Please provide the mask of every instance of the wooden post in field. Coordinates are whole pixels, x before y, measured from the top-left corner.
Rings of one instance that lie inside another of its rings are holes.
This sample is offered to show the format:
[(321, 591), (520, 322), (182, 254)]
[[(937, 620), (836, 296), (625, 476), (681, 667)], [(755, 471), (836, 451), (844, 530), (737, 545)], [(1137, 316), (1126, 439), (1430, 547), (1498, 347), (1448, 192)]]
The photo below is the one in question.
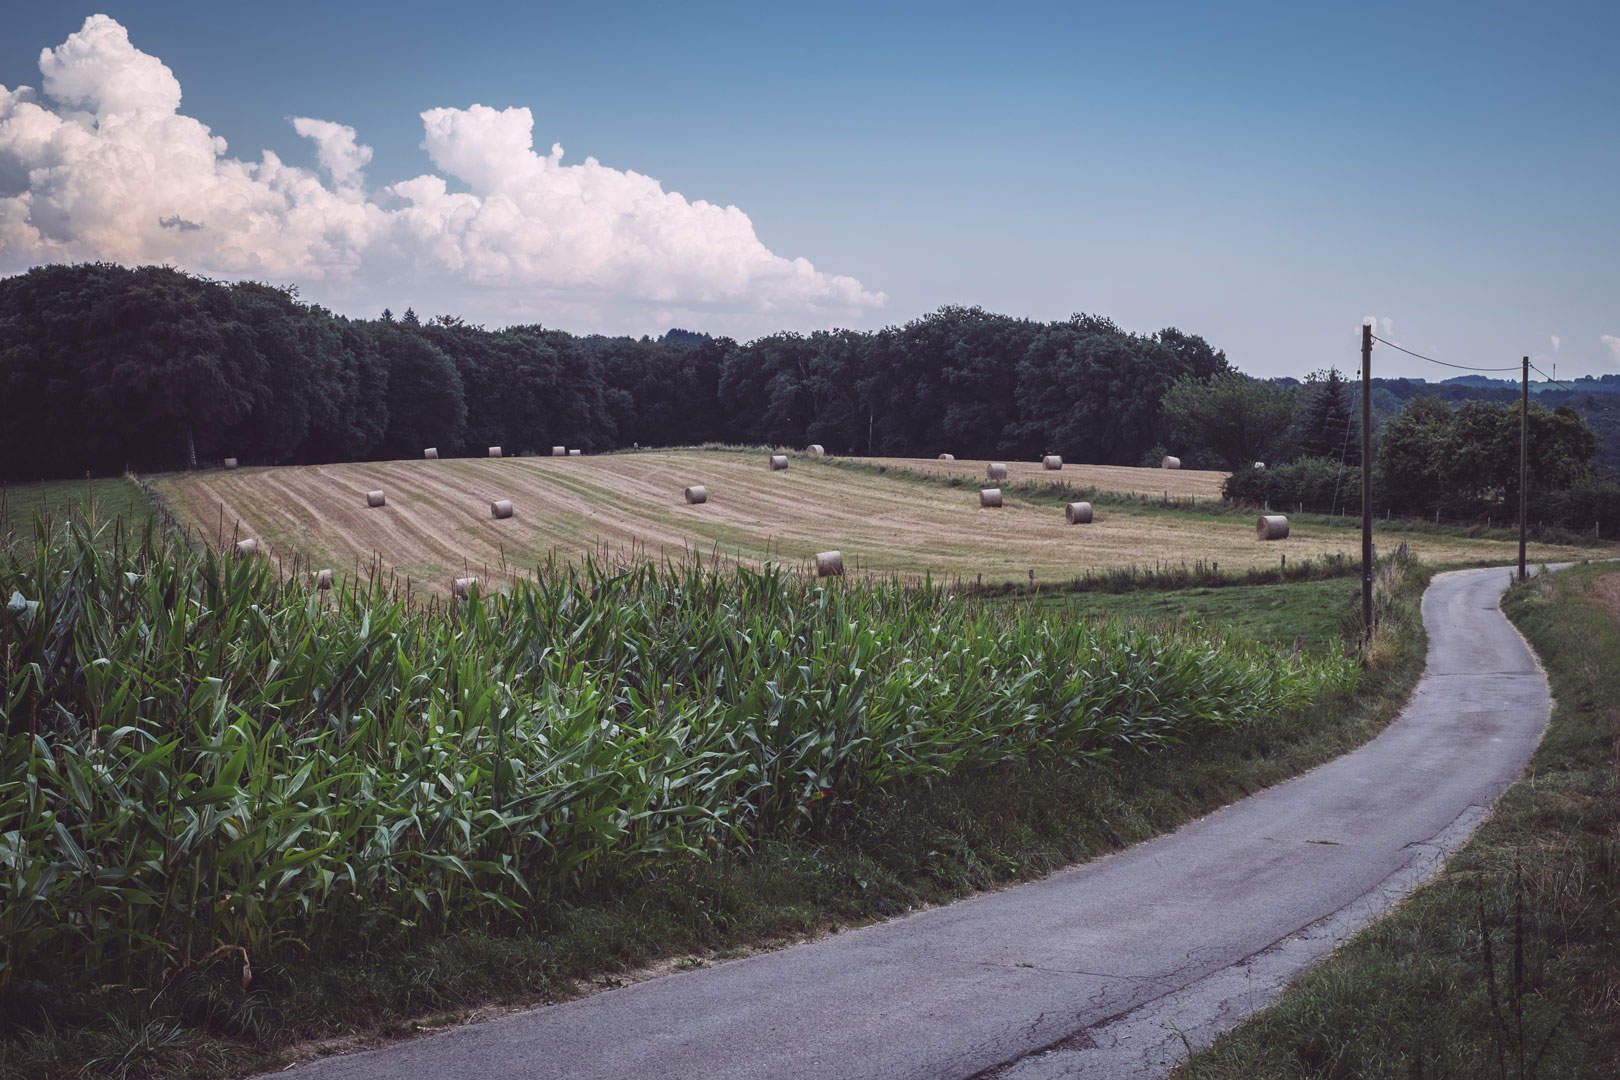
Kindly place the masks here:
[(1362, 590), (1363, 640), (1370, 641), (1372, 630), (1373, 557), (1372, 552), (1370, 408), (1370, 364), (1372, 341), (1372, 326), (1364, 322), (1362, 338), (1362, 424)]
[(1527, 466), (1528, 388), (1529, 358), (1525, 356), (1522, 363), (1521, 396), (1521, 436), (1519, 514), (1519, 549), (1518, 566), (1519, 580), (1522, 584), (1526, 579), (1526, 540)]

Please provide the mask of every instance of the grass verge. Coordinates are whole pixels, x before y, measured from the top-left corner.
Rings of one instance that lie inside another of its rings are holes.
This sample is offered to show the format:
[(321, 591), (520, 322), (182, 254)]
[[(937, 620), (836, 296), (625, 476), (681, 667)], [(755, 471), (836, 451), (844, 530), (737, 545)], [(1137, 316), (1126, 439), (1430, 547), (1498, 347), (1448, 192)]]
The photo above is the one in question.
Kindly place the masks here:
[(1385, 616), (1358, 693), (1161, 749), (1118, 756), (1107, 769), (1027, 760), (889, 788), (807, 834), (770, 839), (707, 861), (679, 860), (624, 867), (580, 890), (544, 901), (525, 933), (505, 936), (472, 929), (329, 957), (286, 947), (256, 962), (252, 986), (244, 990), (234, 952), (197, 965), (159, 988), (111, 986), (78, 995), (39, 981), (13, 986), (0, 1003), (0, 1077), (219, 1076), (270, 1068), (333, 1045), (349, 1049), (460, 1021), (482, 1010), (554, 1000), (639, 977), (651, 965), (698, 966), (1044, 874), (1166, 831), (1227, 802), (1307, 769), (1366, 740), (1395, 715), (1420, 671), (1425, 645), (1416, 603), (1428, 573), (1408, 564), (1384, 592)]
[(36, 516), (53, 527), (68, 521), (83, 523), (93, 529), (100, 523), (122, 518), (123, 527), (136, 537), (155, 517), (154, 505), (142, 490), (127, 477), (42, 482), (0, 485), (0, 551), (9, 550), (20, 544), (31, 546), (34, 541)]
[(1303, 649), (1319, 653), (1338, 647), (1346, 634), (1345, 611), (1359, 604), (1361, 582), (1341, 577), (1284, 584), (1207, 586), (1171, 590), (1143, 589), (1120, 593), (1093, 591), (1055, 591), (1007, 601), (1026, 604), (1054, 615), (1089, 618), (1125, 618), (1157, 625), (1195, 624), (1221, 627), (1270, 645), (1289, 648), (1297, 639)]
[(1314, 1077), (1340, 1078), (1611, 1077), (1620, 1075), (1620, 570), (1597, 563), (1547, 575), (1510, 590), (1503, 607), (1544, 661), (1556, 703), (1548, 731), (1521, 780), (1508, 789), (1478, 833), (1448, 862), (1442, 874), (1291, 987), (1275, 1005), (1225, 1036), (1174, 1074), (1184, 1080)]

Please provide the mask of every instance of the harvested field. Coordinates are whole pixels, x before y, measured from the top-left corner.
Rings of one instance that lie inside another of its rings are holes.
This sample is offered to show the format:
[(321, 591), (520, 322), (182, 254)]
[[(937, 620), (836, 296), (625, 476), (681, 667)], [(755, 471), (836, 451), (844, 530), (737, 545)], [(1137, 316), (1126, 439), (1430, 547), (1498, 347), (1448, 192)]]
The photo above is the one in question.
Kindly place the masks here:
[[(1218, 471), (1179, 470), (1078, 464), (1064, 460), (1060, 476), (1045, 468), (1040, 460), (1024, 461), (1008, 460), (1009, 482), (1018, 482), (1063, 480), (1076, 487), (1121, 494), (1160, 495), (1183, 499), (1191, 497), (1219, 500), (1227, 473)], [(869, 458), (855, 457), (850, 460), (931, 474), (961, 477), (965, 482), (984, 477), (989, 460), (964, 459), (943, 461), (932, 458)]]
[[(202, 536), (228, 546), (235, 537), (256, 537), (262, 555), (283, 560), (298, 556), (345, 573), (375, 559), (433, 592), (448, 593), (451, 577), (475, 574), (485, 583), (524, 573), (552, 555), (571, 559), (591, 554), (614, 561), (691, 557), (778, 561), (813, 574), (815, 553), (838, 548), (850, 574), (933, 574), (937, 580), (1027, 581), (1032, 568), (1039, 582), (1056, 583), (1097, 569), (1215, 561), (1230, 571), (1339, 554), (1358, 557), (1359, 531), (1301, 524), (1284, 543), (1257, 542), (1252, 517), (1207, 518), (1135, 508), (1099, 507), (1094, 525), (1070, 528), (1061, 503), (1034, 503), (1010, 490), (1000, 510), (977, 506), (983, 462), (957, 462), (971, 477), (960, 489), (840, 468), (808, 458), (796, 459), (789, 471), (771, 472), (757, 451), (658, 451), (561, 459), (550, 457), (397, 461), (167, 475), (153, 480), (177, 514)], [(1515, 558), (1516, 546), (1497, 540), (1404, 534), (1379, 543), (1407, 541), (1421, 557), (1434, 562)], [(1221, 474), (1119, 469), (1115, 473), (1147, 473), (1160, 482), (1194, 481)], [(488, 510), (493, 499), (511, 499), (517, 511), (512, 519), (494, 520)], [(682, 491), (699, 482), (709, 490), (706, 504), (687, 505)], [(367, 509), (363, 492), (381, 487), (390, 493), (386, 507)], [(1532, 544), (1531, 559), (1569, 558), (1566, 549)], [(1038, 461), (1022, 464), (1030, 479), (1049, 479)]]

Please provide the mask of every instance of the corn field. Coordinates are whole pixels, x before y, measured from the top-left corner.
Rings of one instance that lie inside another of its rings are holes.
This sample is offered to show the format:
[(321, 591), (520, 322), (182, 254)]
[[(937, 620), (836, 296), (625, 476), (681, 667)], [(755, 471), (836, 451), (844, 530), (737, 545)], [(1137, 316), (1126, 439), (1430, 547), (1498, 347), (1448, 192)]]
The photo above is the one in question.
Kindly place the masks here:
[(759, 837), (809, 828), (894, 785), (1025, 758), (1095, 765), (1114, 755), (1237, 725), (1354, 686), (1354, 661), (1289, 657), (1218, 635), (1067, 621), (893, 584), (814, 583), (773, 569), (666, 567), (556, 569), (506, 591), (422, 609), (365, 580), (322, 593), (260, 559), (226, 560), (145, 536), (92, 537), (73, 524), (0, 557), (4, 756), (0, 766), (0, 981), (38, 977), (78, 984), (149, 986), (224, 949), (257, 959), (283, 947), (333, 951), (396, 935), (521, 926), (531, 910), (611, 867), (745, 848)]

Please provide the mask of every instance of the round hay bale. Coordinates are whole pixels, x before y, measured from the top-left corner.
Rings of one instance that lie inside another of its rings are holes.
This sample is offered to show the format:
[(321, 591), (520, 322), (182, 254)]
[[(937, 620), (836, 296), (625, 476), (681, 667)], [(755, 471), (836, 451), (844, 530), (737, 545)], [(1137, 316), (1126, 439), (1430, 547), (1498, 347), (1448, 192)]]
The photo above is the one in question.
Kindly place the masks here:
[(810, 444), (807, 448), (807, 452), (810, 456), (817, 457), (825, 456), (825, 450), (823, 444)]
[(330, 569), (322, 569), (315, 574), (315, 587), (320, 591), (327, 591), (331, 589), (333, 585), (333, 571)]
[(1289, 535), (1289, 525), (1287, 517), (1283, 515), (1264, 515), (1257, 518), (1256, 531), (1257, 538), (1262, 541), (1281, 540), (1286, 539)]
[(699, 504), (706, 503), (707, 499), (707, 492), (705, 487), (701, 485), (695, 485), (684, 488), (684, 495), (685, 499), (688, 504)]
[(980, 496), (980, 502), (981, 508), (999, 508), (1003, 506), (1002, 491), (998, 488), (981, 489)]
[(492, 502), (491, 507), (493, 517), (497, 519), (505, 519), (513, 516), (513, 503), (509, 500), (500, 500)]
[(942, 453), (938, 456), (938, 460), (943, 461), (954, 461), (955, 459), (954, 454), (948, 453)]
[(235, 470), (238, 466), (238, 459), (234, 457), (228, 457), (223, 459), (223, 467), (228, 470)]
[(457, 597), (467, 597), (476, 588), (478, 579), (474, 577), (462, 577), (453, 579), (452, 589), (453, 595)]
[(581, 449), (570, 449), (568, 452), (568, 456), (582, 456), (583, 452)]
[(381, 507), (385, 506), (385, 492), (382, 490), (367, 491), (366, 497), (367, 505), (372, 508)]
[(990, 463), (987, 467), (987, 479), (992, 480), (1006, 480), (1008, 477), (1008, 469), (1005, 463)]
[(1180, 469), (1181, 463), (1178, 457), (1166, 455), (1162, 460), (1161, 467), (1165, 469)]
[(488, 449), (488, 456), (491, 458), (502, 458), (502, 448), (499, 446), (490, 446)]
[(568, 452), (565, 446), (553, 446), (551, 449), (551, 456), (556, 457), (566, 457)]
[(439, 456), (437, 449), (433, 447), (424, 448), (423, 455), (425, 460), (437, 460)]
[(1255, 461), (1253, 464), (1253, 468), (1257, 470), (1263, 470), (1266, 468), (1266, 464), (1262, 461)]
[(780, 471), (788, 468), (788, 459), (786, 455), (773, 455), (770, 459), (770, 469), (773, 471)]
[(257, 552), (257, 543), (255, 539), (248, 538), (238, 541), (235, 547), (235, 555), (239, 557), (248, 558), (252, 558)]
[(1063, 466), (1063, 461), (1061, 455), (1047, 455), (1042, 459), (1043, 468), (1047, 470), (1061, 470)]
[(1088, 524), (1093, 522), (1093, 509), (1090, 503), (1081, 501), (1068, 504), (1065, 513), (1068, 524), (1072, 525), (1081, 524)]
[(834, 550), (816, 554), (816, 564), (818, 577), (835, 576), (842, 576), (844, 572), (844, 566), (841, 552)]

